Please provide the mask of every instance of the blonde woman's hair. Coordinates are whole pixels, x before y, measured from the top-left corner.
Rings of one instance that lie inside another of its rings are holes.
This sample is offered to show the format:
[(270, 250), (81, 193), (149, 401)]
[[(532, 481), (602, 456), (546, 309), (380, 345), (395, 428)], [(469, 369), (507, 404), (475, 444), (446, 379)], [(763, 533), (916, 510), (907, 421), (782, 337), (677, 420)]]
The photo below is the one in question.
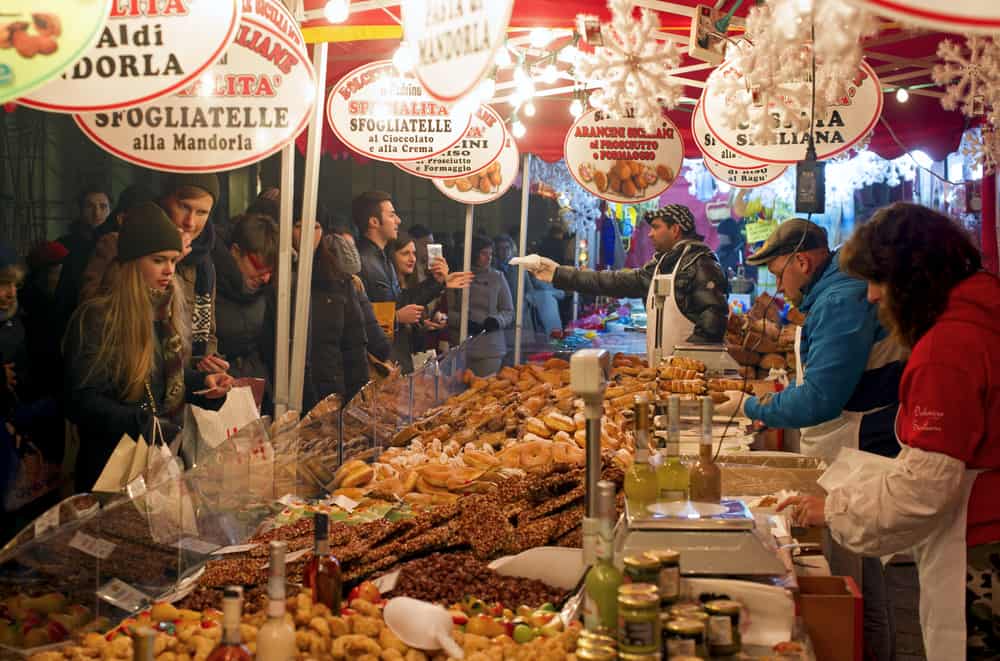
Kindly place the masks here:
[[(139, 260), (133, 260), (122, 264), (114, 260), (104, 276), (102, 294), (83, 303), (74, 314), (70, 325), (76, 324), (81, 346), (67, 347), (68, 339), (64, 339), (64, 351), (67, 355), (72, 351), (81, 352), (85, 341), (94, 342), (94, 333), (101, 340), (83, 378), (83, 385), (106, 380), (113, 384), (122, 400), (133, 402), (145, 397), (145, 385), (152, 371), (156, 349), (152, 297), (139, 269)], [(170, 323), (182, 342), (182, 355), (185, 361), (190, 354), (190, 317), (183, 292), (175, 275), (171, 284)]]

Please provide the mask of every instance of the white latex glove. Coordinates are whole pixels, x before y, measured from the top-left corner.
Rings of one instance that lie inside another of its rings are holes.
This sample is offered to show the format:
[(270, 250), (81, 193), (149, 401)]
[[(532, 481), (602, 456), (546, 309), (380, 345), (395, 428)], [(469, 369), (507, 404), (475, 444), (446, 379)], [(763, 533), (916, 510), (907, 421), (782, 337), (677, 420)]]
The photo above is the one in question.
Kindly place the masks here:
[(524, 257), (516, 257), (511, 259), (509, 263), (515, 266), (524, 266), (525, 269), (540, 280), (551, 283), (559, 263), (547, 258), (536, 254), (532, 254)]
[(751, 395), (737, 391), (725, 391), (725, 395), (729, 398), (728, 401), (715, 405), (715, 414), (728, 417), (735, 414), (735, 418), (746, 417), (744, 410), (744, 404)]

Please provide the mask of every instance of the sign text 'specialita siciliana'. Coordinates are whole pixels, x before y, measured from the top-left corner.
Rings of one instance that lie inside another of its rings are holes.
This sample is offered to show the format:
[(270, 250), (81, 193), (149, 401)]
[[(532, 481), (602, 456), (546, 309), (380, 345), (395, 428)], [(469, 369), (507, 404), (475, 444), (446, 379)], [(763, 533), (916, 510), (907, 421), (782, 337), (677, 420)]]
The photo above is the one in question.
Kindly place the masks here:
[(95, 45), (61, 75), (19, 101), (26, 105), (48, 111), (72, 113), (120, 109), (142, 104), (175, 92), (191, 84), (226, 51), (236, 35), (244, 0), (113, 0), (108, 20)]
[(277, 151), (290, 142), (305, 128), (315, 98), (315, 78), (298, 25), (280, 0), (243, 0), (244, 10), (235, 40), (222, 58), (195, 81), (177, 93), (138, 107), (112, 111), (77, 115), (75, 119), (84, 133), (105, 150), (129, 162), (163, 171), (223, 171), (254, 163)]
[(992, 35), (1000, 31), (1000, 3), (995, 0), (949, 0), (945, 2), (938, 0), (847, 0), (874, 13), (941, 30), (957, 32), (973, 32)]
[(431, 158), (444, 152), (461, 140), (471, 123), (471, 115), (453, 116), (451, 107), (429, 96), (416, 78), (398, 73), (391, 61), (377, 61), (348, 72), (334, 87), (327, 98), (326, 113), (327, 120), (337, 138), (350, 149), (368, 158), (390, 162), (414, 161)]
[(43, 2), (39, 0), (4, 0), (0, 5), (0, 104), (24, 96), (59, 74), (88, 50), (99, 36), (110, 12), (111, 0), (93, 0), (74, 2)]
[[(878, 77), (867, 63), (862, 62), (846, 97), (828, 106), (827, 112), (816, 115), (812, 132), (818, 159), (826, 159), (845, 151), (864, 138), (874, 127), (882, 112), (883, 96)], [(799, 131), (781, 122), (778, 115), (773, 115), (772, 143), (765, 145), (755, 144), (746, 125), (733, 129), (719, 121), (722, 107), (733, 101), (718, 93), (710, 93), (712, 85), (706, 85), (700, 102), (707, 127), (721, 145), (738, 155), (760, 162), (792, 164), (804, 158), (810, 135), (809, 131)], [(714, 70), (711, 76), (744, 76), (732, 62), (725, 62)], [(802, 85), (810, 84), (803, 80)]]
[(504, 43), (514, 0), (403, 0), (401, 8), (404, 35), (414, 54), (415, 62), (414, 70), (418, 79), (432, 97), (447, 102), (455, 101), (472, 91), (487, 72), (493, 67), (496, 50)]

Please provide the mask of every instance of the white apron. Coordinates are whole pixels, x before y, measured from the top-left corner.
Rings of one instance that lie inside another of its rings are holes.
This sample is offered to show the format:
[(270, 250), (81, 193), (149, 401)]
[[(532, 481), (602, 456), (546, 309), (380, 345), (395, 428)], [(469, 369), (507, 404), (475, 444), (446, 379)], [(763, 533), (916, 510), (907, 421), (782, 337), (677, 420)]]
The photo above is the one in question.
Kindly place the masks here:
[(674, 347), (685, 342), (688, 337), (693, 333), (695, 326), (681, 311), (677, 305), (675, 293), (676, 277), (680, 266), (690, 246), (686, 245), (671, 274), (670, 294), (660, 306), (655, 295), (656, 279), (665, 254), (658, 261), (648, 290), (646, 302), (647, 318), (646, 346), (649, 365), (655, 367), (664, 358), (672, 354)]

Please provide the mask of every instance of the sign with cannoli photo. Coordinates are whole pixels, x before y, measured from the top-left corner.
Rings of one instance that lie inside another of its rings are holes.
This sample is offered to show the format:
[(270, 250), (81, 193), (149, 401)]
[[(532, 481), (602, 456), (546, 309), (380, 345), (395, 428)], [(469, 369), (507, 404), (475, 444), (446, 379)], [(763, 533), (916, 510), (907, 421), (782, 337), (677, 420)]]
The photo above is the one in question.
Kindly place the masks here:
[[(721, 121), (725, 106), (739, 102), (718, 91), (711, 81), (713, 77), (720, 76), (742, 79), (744, 75), (733, 62), (725, 62), (713, 71), (702, 95), (700, 103), (701, 113), (708, 129), (722, 148), (726, 148), (736, 155), (760, 162), (791, 164), (804, 159), (811, 132), (797, 130), (789, 123), (782, 121), (777, 113), (772, 114), (773, 132), (769, 144), (756, 144), (747, 124), (732, 128)], [(818, 159), (828, 159), (849, 149), (863, 139), (873, 129), (881, 114), (883, 105), (883, 95), (878, 77), (867, 63), (862, 62), (844, 97), (835, 103), (828, 103), (824, 113), (817, 112), (814, 118), (812, 134)], [(800, 85), (810, 85), (809, 81), (802, 81)]]
[(565, 139), (564, 150), (566, 164), (575, 180), (583, 187), (596, 196), (612, 202), (635, 203), (657, 198), (673, 184), (682, 166), (684, 149), (680, 131), (666, 116), (654, 130), (648, 132), (632, 117), (613, 118), (599, 110), (591, 110), (580, 117), (570, 129)]
[(455, 178), (433, 179), (435, 187), (447, 197), (464, 204), (478, 205), (487, 203), (497, 199), (509, 190), (518, 174), (520, 163), (520, 153), (515, 141), (511, 136), (505, 135), (500, 155), (486, 167), (469, 175)]
[(496, 160), (500, 153), (508, 136), (503, 119), (490, 107), (483, 105), (473, 114), (472, 122), (462, 139), (452, 147), (438, 156), (411, 162), (397, 163), (397, 167), (411, 174), (426, 178), (453, 178), (470, 175), (481, 170)]
[[(83, 132), (106, 151), (134, 164), (162, 171), (181, 172), (212, 172), (228, 170), (254, 163), (276, 152), (296, 138), (306, 126), (315, 98), (315, 77), (298, 24), (280, 0), (255, 0), (253, 7), (242, 14), (239, 35), (222, 59), (191, 84), (175, 94), (135, 108), (75, 115), (75, 120)], [(282, 57), (276, 59), (254, 46), (264, 41), (272, 44), (271, 52), (282, 51)]]
[(345, 146), (366, 157), (376, 160), (391, 162), (417, 161), (442, 154), (462, 139), (471, 124), (471, 114), (455, 115), (452, 107), (431, 97), (413, 75), (400, 73), (388, 59), (364, 65), (343, 76), (328, 95), (326, 106), (326, 118), (334, 134)]
[(18, 98), (34, 90), (62, 72), (88, 50), (98, 38), (110, 12), (111, 0), (80, 0), (76, 2), (61, 2), (57, 0), (7, 0), (0, 4), (0, 104)]
[(75, 113), (122, 109), (147, 103), (179, 91), (192, 84), (224, 54), (234, 39), (240, 39), (266, 57), (277, 61), (285, 56), (284, 48), (266, 39), (251, 42), (252, 33), (245, 31), (238, 33), (242, 11), (252, 11), (259, 3), (254, 0), (112, 0), (104, 29), (92, 47), (57, 77), (18, 101), (28, 106), (52, 112)]

